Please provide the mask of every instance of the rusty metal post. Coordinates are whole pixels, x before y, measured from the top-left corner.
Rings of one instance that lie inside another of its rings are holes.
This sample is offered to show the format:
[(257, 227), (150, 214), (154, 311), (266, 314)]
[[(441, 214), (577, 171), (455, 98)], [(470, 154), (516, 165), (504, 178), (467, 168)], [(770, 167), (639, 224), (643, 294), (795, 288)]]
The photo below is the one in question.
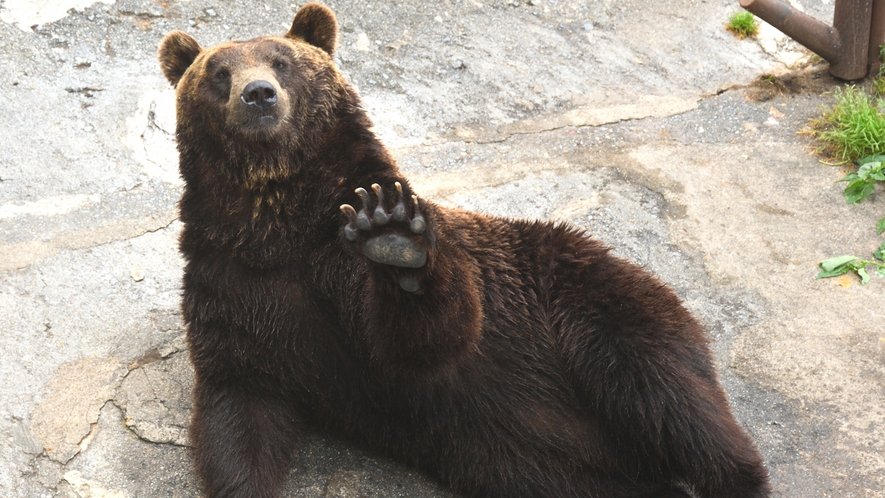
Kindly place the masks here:
[(834, 76), (848, 81), (862, 78), (867, 74), (871, 19), (873, 0), (836, 0), (833, 27), (829, 26), (805, 14), (778, 0), (740, 0), (740, 5), (819, 55), (830, 63), (830, 73)]
[(868, 59), (873, 0), (837, 0), (835, 5), (834, 20), (834, 27), (841, 43), (841, 57), (834, 62), (830, 61), (830, 73), (837, 77), (848, 80), (853, 80), (865, 77), (868, 71)]
[(880, 56), (880, 48), (885, 42), (885, 0), (874, 0), (872, 8), (871, 18), (870, 37), (868, 53), (869, 69), (869, 74), (874, 75), (878, 73), (882, 64)]

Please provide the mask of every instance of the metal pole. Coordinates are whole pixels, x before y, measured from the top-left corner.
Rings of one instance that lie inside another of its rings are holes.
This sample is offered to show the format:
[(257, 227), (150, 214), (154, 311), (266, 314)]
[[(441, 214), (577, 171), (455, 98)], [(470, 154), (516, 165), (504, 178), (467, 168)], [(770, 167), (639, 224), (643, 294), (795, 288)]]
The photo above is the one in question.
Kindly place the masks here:
[(833, 26), (831, 27), (805, 14), (778, 0), (740, 0), (740, 5), (819, 55), (830, 63), (830, 74), (842, 79), (851, 80), (863, 78), (867, 74), (871, 16), (873, 0), (836, 0)]
[(830, 73), (837, 77), (848, 80), (860, 79), (867, 75), (868, 67), (868, 56), (870, 45), (870, 32), (873, 0), (837, 0), (835, 5), (834, 20), (833, 26), (841, 43), (841, 57), (834, 62), (830, 61)]
[(882, 63), (880, 56), (880, 48), (885, 42), (885, 0), (874, 0), (872, 8), (871, 18), (870, 37), (868, 53), (869, 69), (870, 74), (878, 74)]

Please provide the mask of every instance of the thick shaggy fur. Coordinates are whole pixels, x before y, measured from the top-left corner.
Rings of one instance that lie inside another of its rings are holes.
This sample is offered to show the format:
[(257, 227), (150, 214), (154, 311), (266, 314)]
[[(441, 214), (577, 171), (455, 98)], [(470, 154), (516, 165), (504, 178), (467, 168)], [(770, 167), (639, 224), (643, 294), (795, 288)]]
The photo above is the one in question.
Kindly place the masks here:
[[(302, 427), (312, 425), (426, 471), (457, 491), (476, 497), (651, 497), (758, 498), (769, 496), (766, 470), (751, 440), (734, 419), (717, 380), (704, 332), (672, 291), (642, 269), (609, 253), (607, 248), (573, 227), (543, 222), (511, 220), (444, 208), (423, 200), (411, 201), (412, 189), (371, 129), (358, 97), (332, 63), (337, 29), (333, 14), (324, 7), (312, 3), (300, 10), (288, 34), (226, 44), (206, 50), (185, 33), (173, 32), (164, 39), (158, 52), (164, 74), (177, 89), (180, 166), (186, 185), (180, 208), (184, 227), (180, 248), (186, 260), (183, 306), (192, 361), (196, 370), (195, 409), (191, 431), (196, 465), (208, 497), (273, 497), (298, 447)], [(372, 214), (377, 195), (360, 198), (354, 189), (378, 184), (384, 194), (383, 211), (393, 212), (399, 181), (410, 220), (422, 215), (427, 229), (410, 230), (407, 222), (393, 221), (345, 233), (344, 226), (355, 227), (339, 209), (343, 203)], [(363, 255), (367, 240), (392, 233), (406, 248), (427, 258), (419, 269), (376, 262)], [(258, 111), (241, 86), (257, 79), (270, 85)]]

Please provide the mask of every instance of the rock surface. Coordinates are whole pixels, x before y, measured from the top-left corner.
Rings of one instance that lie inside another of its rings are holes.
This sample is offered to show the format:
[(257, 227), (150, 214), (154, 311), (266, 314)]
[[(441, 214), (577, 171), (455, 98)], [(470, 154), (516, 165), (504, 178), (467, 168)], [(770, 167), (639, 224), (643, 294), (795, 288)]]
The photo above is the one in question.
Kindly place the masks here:
[[(795, 44), (767, 27), (759, 40), (734, 38), (723, 26), (738, 4), (730, 0), (616, 1), (514, 0), (329, 1), (342, 26), (337, 62), (359, 89), (377, 130), (421, 196), (448, 205), (503, 215), (562, 220), (580, 225), (670, 283), (709, 330), (723, 383), (739, 419), (756, 439), (770, 467), (776, 497), (885, 497), (885, 309), (881, 305), (885, 280), (875, 278), (864, 287), (854, 278), (815, 280), (817, 261), (844, 253), (867, 255), (882, 242), (873, 227), (885, 210), (881, 192), (854, 207), (844, 204), (838, 179), (845, 171), (818, 163), (809, 137), (800, 134), (838, 85)], [(187, 361), (179, 306), (182, 262), (177, 252), (179, 180), (174, 142), (174, 94), (163, 79), (154, 57), (159, 39), (174, 28), (190, 32), (204, 45), (286, 31), (298, 5), (276, 0), (251, 3), (134, 0), (0, 1), (0, 274), (0, 486), (0, 495), (12, 497), (199, 497), (186, 446), (192, 371)], [(308, 433), (282, 495), (290, 497), (453, 497), (422, 475), (342, 442)], [(804, 11), (830, 23), (833, 7), (830, 0), (801, 0)]]

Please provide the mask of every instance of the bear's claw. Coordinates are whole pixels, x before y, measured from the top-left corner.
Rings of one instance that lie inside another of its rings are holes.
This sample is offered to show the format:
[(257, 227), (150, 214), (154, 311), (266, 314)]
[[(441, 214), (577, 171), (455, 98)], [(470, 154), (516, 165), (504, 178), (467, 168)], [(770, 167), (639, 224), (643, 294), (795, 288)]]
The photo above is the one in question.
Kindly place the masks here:
[(394, 208), (392, 213), (392, 217), (395, 221), (402, 222), (407, 221), (406, 207), (403, 201), (403, 195), (402, 186), (399, 182), (395, 182), (395, 186), (398, 193), (398, 201)]
[(415, 195), (411, 195), (414, 203), (414, 209), (415, 215), (412, 219), (410, 223), (410, 228), (413, 233), (418, 234), (422, 234), (426, 228), (426, 224), (424, 219), (419, 210), (418, 203), (418, 197)]
[(372, 188), (378, 199), (378, 203), (373, 214), (373, 219), (376, 225), (384, 225), (388, 223), (390, 219), (390, 215), (387, 214), (384, 209), (384, 198), (382, 188), (377, 183), (372, 185)]
[[(362, 235), (366, 239), (358, 244), (360, 251), (368, 258), (376, 263), (405, 268), (421, 268), (427, 263), (427, 251), (409, 237), (404, 234), (389, 230), (379, 234), (364, 233), (388, 225), (391, 221), (408, 225), (408, 231), (415, 235), (422, 235), (428, 226), (421, 212), (417, 195), (412, 195), (413, 209), (413, 217), (409, 219), (403, 193), (402, 185), (396, 181), (397, 201), (391, 213), (385, 210), (385, 197), (381, 186), (375, 183), (371, 187), (378, 199), (373, 210), (369, 206), (373, 202), (366, 188), (357, 188), (355, 192), (364, 204), (358, 212), (349, 204), (340, 205), (340, 209), (348, 219), (344, 231), (345, 239), (355, 243)], [(403, 276), (399, 283), (403, 289), (413, 292), (418, 288), (417, 281)]]
[(356, 212), (353, 207), (347, 204), (340, 205), (340, 210), (348, 217), (349, 223), (345, 226), (344, 231), (345, 237), (350, 241), (355, 241), (357, 238), (357, 233), (355, 229), (358, 216)]
[(366, 190), (360, 187), (355, 190), (355, 192), (361, 199), (363, 203), (363, 208), (359, 212), (356, 219), (356, 224), (359, 229), (364, 230), (370, 230), (372, 226), (366, 211), (366, 206), (369, 204), (370, 200), (369, 196)]

